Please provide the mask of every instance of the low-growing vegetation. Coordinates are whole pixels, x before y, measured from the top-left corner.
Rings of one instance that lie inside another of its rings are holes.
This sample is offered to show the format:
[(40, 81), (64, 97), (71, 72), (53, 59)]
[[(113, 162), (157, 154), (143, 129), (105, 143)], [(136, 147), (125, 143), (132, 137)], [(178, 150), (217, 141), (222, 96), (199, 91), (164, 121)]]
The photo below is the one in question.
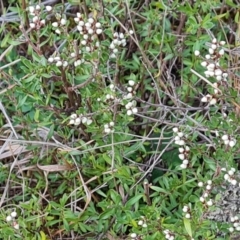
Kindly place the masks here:
[(239, 130), (240, 102), (239, 98), (240, 76), (239, 70), (240, 20), (239, 2), (232, 0), (222, 1), (218, 0), (170, 1), (101, 0), (97, 1), (85, 0), (8, 1), (0, 0), (0, 143), (0, 208), (0, 239), (18, 239), (41, 240), (54, 239), (165, 240), (181, 240), (240, 239), (240, 213)]

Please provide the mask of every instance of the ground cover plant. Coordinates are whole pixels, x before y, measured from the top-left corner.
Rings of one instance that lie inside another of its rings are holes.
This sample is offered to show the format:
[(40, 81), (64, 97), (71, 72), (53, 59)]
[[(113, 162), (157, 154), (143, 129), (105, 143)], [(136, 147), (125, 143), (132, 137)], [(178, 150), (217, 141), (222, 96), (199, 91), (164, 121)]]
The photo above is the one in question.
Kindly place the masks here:
[(0, 185), (0, 239), (90, 239), (181, 240), (240, 239), (240, 222), (239, 125), (240, 107), (239, 94), (240, 14), (238, 1), (199, 1), (137, 1), (131, 0), (73, 1), (0, 1), (0, 143)]

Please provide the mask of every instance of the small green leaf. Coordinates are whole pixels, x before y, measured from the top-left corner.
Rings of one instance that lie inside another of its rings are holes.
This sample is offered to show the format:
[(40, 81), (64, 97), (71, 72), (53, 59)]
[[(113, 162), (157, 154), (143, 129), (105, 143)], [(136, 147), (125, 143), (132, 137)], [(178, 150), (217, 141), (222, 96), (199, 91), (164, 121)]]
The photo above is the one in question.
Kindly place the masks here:
[(192, 238), (192, 234), (191, 223), (190, 219), (184, 218), (184, 224), (186, 231), (191, 238)]
[(51, 126), (48, 133), (47, 137), (48, 141), (53, 135), (54, 131), (54, 126), (55, 128), (54, 124), (52, 125)]
[(128, 207), (132, 206), (140, 200), (144, 195), (142, 194), (138, 194), (140, 195), (135, 196), (129, 200), (127, 201), (126, 206)]
[(42, 231), (40, 231), (41, 239), (42, 240), (46, 240), (46, 236), (44, 232)]
[(37, 122), (39, 122), (39, 116), (40, 110), (38, 108), (35, 112), (34, 116), (34, 120)]

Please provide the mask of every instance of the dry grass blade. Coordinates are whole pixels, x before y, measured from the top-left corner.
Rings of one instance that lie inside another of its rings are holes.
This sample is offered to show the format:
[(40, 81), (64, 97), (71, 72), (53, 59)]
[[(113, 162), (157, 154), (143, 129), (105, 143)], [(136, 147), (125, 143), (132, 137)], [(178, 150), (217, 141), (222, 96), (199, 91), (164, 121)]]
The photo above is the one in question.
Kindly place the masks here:
[(37, 166), (40, 170), (48, 172), (57, 172), (71, 170), (73, 169), (69, 166), (67, 165), (53, 164), (55, 165), (46, 165), (44, 166), (37, 164)]
[(1, 160), (17, 155), (24, 153), (29, 152), (29, 150), (27, 150), (25, 146), (22, 146), (18, 144), (14, 144), (8, 143), (9, 144), (4, 144), (0, 149), (0, 160)]

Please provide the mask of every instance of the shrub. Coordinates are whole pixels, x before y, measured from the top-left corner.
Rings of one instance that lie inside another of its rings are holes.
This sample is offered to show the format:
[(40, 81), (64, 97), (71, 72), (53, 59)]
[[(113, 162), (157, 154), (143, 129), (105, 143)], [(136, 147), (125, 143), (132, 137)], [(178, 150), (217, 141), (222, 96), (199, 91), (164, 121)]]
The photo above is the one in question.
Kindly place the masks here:
[(0, 232), (3, 239), (128, 239), (196, 239), (237, 239), (240, 230), (239, 209), (239, 173), (238, 166), (239, 150), (238, 126), (239, 116), (238, 50), (239, 38), (237, 28), (239, 24), (239, 13), (236, 2), (205, 1), (183, 2), (177, 1), (105, 1), (83, 1), (82, 5), (74, 1), (46, 1), (29, 5), (23, 0), (21, 6), (11, 1), (2, 4), (0, 36), (1, 112), (1, 197)]

